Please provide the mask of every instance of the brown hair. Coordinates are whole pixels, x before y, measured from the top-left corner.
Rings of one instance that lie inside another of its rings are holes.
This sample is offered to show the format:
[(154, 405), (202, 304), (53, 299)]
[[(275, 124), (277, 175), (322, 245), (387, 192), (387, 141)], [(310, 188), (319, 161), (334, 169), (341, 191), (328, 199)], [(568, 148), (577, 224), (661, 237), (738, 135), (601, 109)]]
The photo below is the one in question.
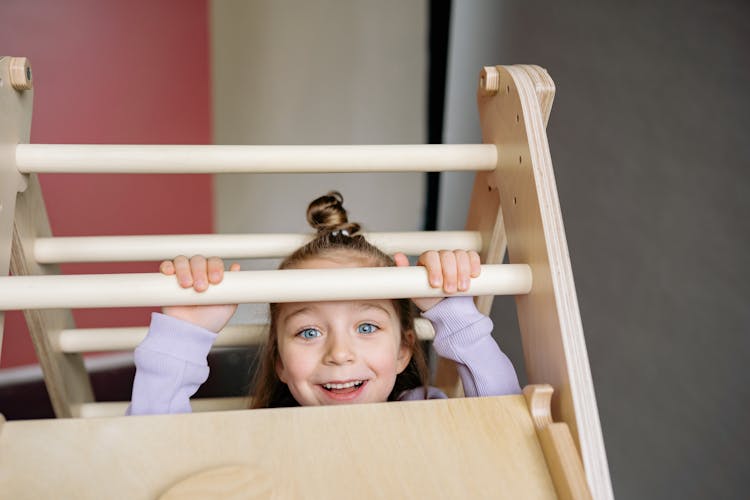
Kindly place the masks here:
[[(361, 225), (348, 222), (347, 213), (343, 206), (343, 197), (338, 191), (332, 191), (311, 202), (307, 210), (307, 221), (318, 232), (313, 239), (290, 255), (280, 264), (279, 269), (293, 269), (308, 259), (320, 257), (348, 259), (359, 258), (363, 264), (372, 267), (384, 267), (395, 266), (393, 259), (365, 239), (359, 232)], [(270, 327), (268, 339), (262, 350), (260, 364), (256, 373), (251, 408), (299, 406), (298, 402), (293, 398), (287, 385), (278, 378), (276, 367), (279, 358), (277, 326), (280, 304), (271, 303), (270, 308)], [(402, 344), (410, 349), (412, 356), (405, 370), (397, 375), (395, 383), (387, 401), (396, 400), (403, 391), (422, 386), (427, 394), (427, 368), (424, 354), (418, 342), (414, 328), (414, 312), (409, 299), (394, 299), (393, 303), (400, 321)]]

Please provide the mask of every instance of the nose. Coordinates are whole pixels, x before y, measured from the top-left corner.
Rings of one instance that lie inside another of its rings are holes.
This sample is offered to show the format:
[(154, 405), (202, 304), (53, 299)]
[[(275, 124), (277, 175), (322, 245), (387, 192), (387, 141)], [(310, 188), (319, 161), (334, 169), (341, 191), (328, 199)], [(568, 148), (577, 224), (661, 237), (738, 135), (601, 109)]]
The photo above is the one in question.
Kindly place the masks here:
[(343, 365), (353, 363), (356, 357), (355, 351), (352, 345), (352, 339), (347, 333), (338, 331), (329, 333), (326, 346), (326, 350), (324, 358), (324, 364), (331, 365)]

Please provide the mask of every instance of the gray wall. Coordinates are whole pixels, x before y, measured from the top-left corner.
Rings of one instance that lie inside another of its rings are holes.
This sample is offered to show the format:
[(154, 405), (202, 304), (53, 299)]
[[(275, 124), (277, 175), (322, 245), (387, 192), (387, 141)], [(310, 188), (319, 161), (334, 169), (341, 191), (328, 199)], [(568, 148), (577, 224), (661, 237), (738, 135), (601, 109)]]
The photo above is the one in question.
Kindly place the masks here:
[[(479, 66), (489, 64), (533, 63), (547, 68), (558, 87), (548, 132), (615, 495), (619, 498), (746, 498), (750, 489), (750, 431), (747, 426), (750, 399), (745, 367), (750, 357), (750, 175), (750, 97), (750, 3), (741, 1), (583, 2), (572, 3), (547, 1), (497, 2), (488, 1), (454, 1), (446, 124), (447, 142), (473, 142), (479, 138), (473, 91)], [(443, 187), (442, 228), (462, 226), (470, 178), (449, 175)], [(516, 361), (522, 358), (512, 303), (499, 300), (492, 314), (502, 333), (500, 341)]]

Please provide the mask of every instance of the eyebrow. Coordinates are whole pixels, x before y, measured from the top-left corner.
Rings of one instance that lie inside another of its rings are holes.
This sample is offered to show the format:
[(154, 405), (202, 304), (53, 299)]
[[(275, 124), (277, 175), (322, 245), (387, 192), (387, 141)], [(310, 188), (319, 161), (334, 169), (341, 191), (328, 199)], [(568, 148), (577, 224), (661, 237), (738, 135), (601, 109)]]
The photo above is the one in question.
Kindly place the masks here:
[(308, 312), (311, 308), (308, 306), (304, 306), (297, 309), (294, 309), (293, 312), (287, 314), (283, 314), (283, 312), (279, 317), (279, 322), (286, 321), (295, 316)]
[[(378, 304), (370, 302), (358, 302), (356, 309), (360, 311), (372, 309), (378, 310), (390, 316), (391, 312), (386, 308)], [(293, 309), (291, 313), (285, 314), (281, 314), (278, 321), (288, 321), (295, 316), (303, 314), (309, 312), (312, 308), (309, 306), (304, 306), (297, 309)]]
[(358, 307), (356, 308), (360, 310), (375, 309), (379, 310), (385, 313), (390, 316), (391, 312), (386, 308), (378, 304), (369, 302), (360, 302)]

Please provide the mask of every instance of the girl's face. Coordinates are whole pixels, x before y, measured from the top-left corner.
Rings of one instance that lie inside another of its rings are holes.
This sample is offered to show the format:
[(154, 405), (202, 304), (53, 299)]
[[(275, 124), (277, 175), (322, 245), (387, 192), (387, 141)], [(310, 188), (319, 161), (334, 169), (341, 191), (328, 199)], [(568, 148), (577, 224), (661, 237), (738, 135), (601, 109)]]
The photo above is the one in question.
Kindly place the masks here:
[[(362, 300), (352, 301), (290, 303), (280, 306), (276, 327), (279, 355), (276, 370), (281, 381), (286, 383), (296, 401), (303, 406), (379, 402), (385, 402), (394, 386), (396, 375), (405, 369), (411, 358), (410, 349), (402, 344), (400, 321), (392, 300)], [(306, 260), (299, 268), (357, 267), (361, 264), (316, 258)]]

